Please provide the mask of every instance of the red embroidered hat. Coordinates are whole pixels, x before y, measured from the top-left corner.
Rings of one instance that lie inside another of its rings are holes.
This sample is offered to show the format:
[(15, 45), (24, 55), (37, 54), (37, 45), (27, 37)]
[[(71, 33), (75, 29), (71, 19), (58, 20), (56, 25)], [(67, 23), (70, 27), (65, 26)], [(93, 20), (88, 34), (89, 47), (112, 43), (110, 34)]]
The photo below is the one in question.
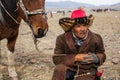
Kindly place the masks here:
[(72, 19), (85, 17), (86, 15), (85, 11), (82, 9), (77, 9), (79, 10), (74, 10), (71, 15), (71, 17)]

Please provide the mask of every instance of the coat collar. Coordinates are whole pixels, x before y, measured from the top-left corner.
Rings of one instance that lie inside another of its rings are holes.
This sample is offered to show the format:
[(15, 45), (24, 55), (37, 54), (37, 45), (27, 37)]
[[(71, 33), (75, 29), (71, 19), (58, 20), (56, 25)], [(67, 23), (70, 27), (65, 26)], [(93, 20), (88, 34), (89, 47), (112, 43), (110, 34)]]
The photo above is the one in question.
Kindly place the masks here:
[(86, 50), (86, 48), (89, 42), (90, 41), (93, 34), (89, 29), (88, 34), (87, 38), (84, 40), (84, 41), (82, 46), (81, 46), (79, 50), (77, 50), (77, 48), (75, 46), (73, 38), (72, 31), (67, 32), (65, 33), (65, 37), (67, 44), (71, 50), (73, 50), (81, 52), (85, 52)]

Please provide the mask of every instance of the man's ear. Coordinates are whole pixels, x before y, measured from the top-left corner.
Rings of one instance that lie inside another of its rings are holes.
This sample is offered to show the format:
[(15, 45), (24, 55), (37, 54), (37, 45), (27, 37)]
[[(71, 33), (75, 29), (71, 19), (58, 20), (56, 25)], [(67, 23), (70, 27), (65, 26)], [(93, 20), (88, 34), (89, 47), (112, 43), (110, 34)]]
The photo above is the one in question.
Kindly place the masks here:
[(93, 23), (95, 17), (91, 14), (90, 13), (89, 18), (90, 22), (89, 22), (88, 26), (91, 26)]

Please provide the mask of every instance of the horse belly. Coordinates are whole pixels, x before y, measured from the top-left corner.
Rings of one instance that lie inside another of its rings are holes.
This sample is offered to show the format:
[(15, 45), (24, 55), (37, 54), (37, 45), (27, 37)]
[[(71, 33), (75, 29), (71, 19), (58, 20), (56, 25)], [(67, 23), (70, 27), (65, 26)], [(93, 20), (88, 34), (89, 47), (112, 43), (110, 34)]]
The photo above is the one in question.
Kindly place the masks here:
[(2, 39), (11, 37), (15, 32), (16, 31), (11, 28), (9, 28), (5, 26), (4, 27), (1, 23), (0, 26), (0, 40), (2, 40)]

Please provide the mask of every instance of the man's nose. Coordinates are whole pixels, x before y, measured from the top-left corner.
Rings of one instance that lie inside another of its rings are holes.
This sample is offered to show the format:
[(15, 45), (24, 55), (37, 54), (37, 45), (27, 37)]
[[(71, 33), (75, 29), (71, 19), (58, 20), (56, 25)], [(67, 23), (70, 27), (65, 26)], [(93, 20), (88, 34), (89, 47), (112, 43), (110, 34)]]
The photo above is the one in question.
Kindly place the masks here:
[(87, 29), (83, 26), (81, 26), (80, 30), (83, 31)]

